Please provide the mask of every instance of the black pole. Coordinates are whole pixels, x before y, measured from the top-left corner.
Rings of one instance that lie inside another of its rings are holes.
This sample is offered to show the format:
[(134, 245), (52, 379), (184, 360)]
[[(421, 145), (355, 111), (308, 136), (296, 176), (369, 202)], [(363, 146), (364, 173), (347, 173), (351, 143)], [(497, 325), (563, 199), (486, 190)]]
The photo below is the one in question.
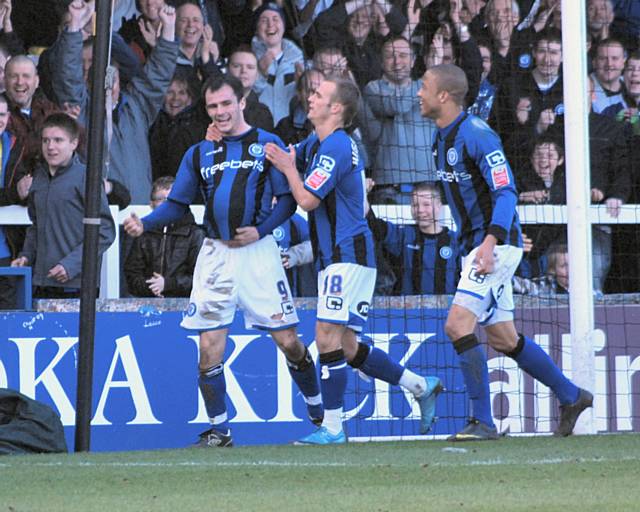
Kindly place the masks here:
[(112, 0), (96, 0), (96, 37), (94, 41), (88, 141), (88, 155), (85, 199), (84, 239), (82, 269), (79, 328), (79, 344), (76, 413), (75, 452), (90, 451), (90, 425), (92, 409), (92, 395), (96, 294), (98, 283), (98, 246), (100, 223), (100, 195), (102, 184), (103, 157), (105, 138), (104, 133), (105, 111), (105, 79), (110, 47)]

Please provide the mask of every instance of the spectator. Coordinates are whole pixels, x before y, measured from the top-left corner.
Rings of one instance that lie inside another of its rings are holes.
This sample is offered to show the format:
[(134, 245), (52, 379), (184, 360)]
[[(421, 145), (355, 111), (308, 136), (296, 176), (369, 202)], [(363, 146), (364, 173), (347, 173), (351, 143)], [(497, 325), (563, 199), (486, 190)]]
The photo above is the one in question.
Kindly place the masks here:
[(382, 39), (373, 29), (374, 16), (370, 7), (365, 6), (358, 9), (349, 16), (347, 27), (347, 36), (344, 47), (344, 52), (357, 84), (361, 90), (371, 81), (381, 78), (382, 72), (380, 57), (382, 46)]
[(185, 2), (176, 11), (176, 37), (180, 41), (180, 45), (177, 63), (177, 68), (193, 75), (192, 80), (204, 81), (210, 76), (220, 73), (217, 64), (219, 56), (219, 48), (217, 42), (213, 40), (213, 29), (208, 25), (204, 23), (202, 12), (199, 6), (194, 3)]
[(47, 99), (43, 93), (38, 89), (39, 79), (35, 65), (31, 59), (24, 55), (20, 55), (11, 58), (7, 63), (5, 69), (5, 75), (6, 95), (9, 101), (10, 119), (9, 130), (24, 148), (22, 162), (27, 173), (31, 174), (40, 161), (41, 155), (40, 131), (45, 118), (52, 113), (60, 111), (59, 107)]
[(520, 19), (520, 12), (518, 4), (515, 0), (489, 0), (484, 11), (484, 15), (487, 26), (487, 35), (491, 40), (493, 45), (492, 62), (492, 74), (489, 79), (494, 83), (502, 84), (517, 74), (530, 69), (533, 63), (530, 48), (535, 33), (533, 28), (528, 28), (521, 30), (516, 30)]
[(593, 63), (595, 71), (591, 76), (595, 87), (594, 91), (595, 97), (593, 101), (592, 108), (595, 113), (601, 113), (609, 106), (621, 102), (622, 98), (622, 73), (624, 69), (626, 60), (626, 52), (621, 42), (613, 39), (605, 39), (599, 43), (596, 49), (596, 56)]
[(482, 71), (478, 94), (472, 105), (467, 109), (468, 113), (473, 114), (481, 118), (485, 121), (488, 121), (492, 114), (493, 107), (496, 97), (498, 86), (490, 81), (489, 77), (492, 65), (492, 54), (490, 45), (487, 41), (478, 42), (478, 48), (480, 52), (482, 61)]
[(164, 100), (163, 105), (149, 131), (149, 143), (153, 182), (163, 176), (174, 176), (178, 168), (172, 166), (173, 160), (170, 156), (173, 149), (173, 142), (175, 134), (185, 126), (193, 122), (196, 115), (194, 105), (198, 95), (197, 87), (190, 79), (191, 77), (178, 70), (170, 82)]
[(278, 124), (275, 130), (285, 144), (296, 144), (306, 138), (313, 131), (313, 127), (308, 118), (308, 99), (315, 91), (324, 78), (322, 73), (315, 69), (308, 69), (298, 79), (296, 83), (296, 95), (291, 102), (289, 115), (281, 120)]
[(455, 293), (460, 266), (460, 256), (456, 235), (439, 222), (442, 206), (442, 195), (437, 185), (430, 183), (417, 183), (414, 188), (411, 197), (411, 213), (416, 225), (404, 226), (376, 218), (371, 210), (368, 216), (369, 224), (376, 240), (383, 244), (384, 249), (399, 261), (393, 269), (397, 277), (395, 295), (451, 294)]
[[(24, 204), (28, 194), (32, 179), (30, 175), (25, 175), (23, 167), (19, 164), (20, 146), (16, 138), (7, 129), (10, 115), (6, 96), (0, 92), (0, 153), (2, 157), (0, 161), (0, 206), (5, 206), (13, 204)], [(20, 227), (13, 227), (0, 225), (0, 266), (8, 266), (12, 260), (16, 257), (24, 238), (24, 229)], [(0, 277), (0, 309), (13, 309), (15, 305), (15, 291), (13, 279), (6, 277)]]
[(569, 290), (569, 260), (568, 249), (566, 243), (554, 243), (547, 251), (546, 257), (547, 263), (547, 268), (544, 277), (530, 279), (514, 276), (513, 281), (513, 285), (514, 293), (535, 296), (544, 296), (560, 294), (567, 294)]
[(522, 166), (522, 159), (518, 157), (521, 147), (528, 144), (532, 137), (546, 132), (550, 126), (558, 121), (560, 130), (564, 113), (563, 82), (561, 74), (562, 52), (562, 42), (561, 33), (552, 28), (539, 32), (536, 36), (536, 42), (533, 50), (534, 66), (532, 70), (513, 77), (511, 82), (499, 92), (496, 113), (507, 151), (516, 168)]
[(398, 3), (385, 0), (369, 0), (365, 2), (361, 0), (348, 0), (343, 2), (333, 2), (332, 6), (319, 14), (305, 38), (305, 47), (312, 50), (321, 47), (330, 47), (345, 48), (349, 37), (349, 17), (359, 9), (365, 7), (369, 9), (373, 26), (373, 30), (381, 39), (391, 35), (401, 35), (407, 24), (407, 19)]
[(614, 19), (614, 9), (611, 0), (588, 0), (587, 7), (587, 26), (592, 38), (593, 43), (597, 44), (601, 41), (605, 40), (613, 36), (612, 31), (612, 23)]
[[(18, 257), (11, 262), (12, 266), (33, 266), (34, 297), (42, 298), (68, 298), (79, 297), (80, 293), (84, 229), (83, 218), (85, 206), (85, 184), (86, 166), (81, 163), (75, 152), (78, 145), (79, 125), (67, 114), (57, 113), (46, 118), (42, 127), (42, 151), (45, 162), (35, 170), (29, 197), (29, 215), (32, 225), (28, 227), (24, 246)], [(115, 239), (115, 225), (108, 207), (106, 195), (102, 189), (100, 201), (100, 212), (99, 267), (101, 256)]]
[(530, 203), (539, 204), (543, 203), (556, 204), (566, 204), (566, 186), (564, 170), (564, 154), (562, 146), (554, 138), (542, 135), (534, 144), (530, 159), (530, 168), (525, 167), (517, 178), (519, 192), (519, 201), (523, 203)]
[[(123, 184), (130, 191), (133, 204), (141, 204), (147, 201), (151, 190), (151, 164), (148, 140), (149, 129), (162, 105), (164, 97), (174, 73), (178, 46), (175, 40), (175, 11), (170, 7), (165, 7), (159, 12), (162, 22), (161, 35), (141, 75), (134, 78), (125, 90), (121, 92), (118, 69), (115, 67), (114, 82), (111, 97), (113, 108), (109, 113), (113, 118), (112, 131), (105, 137), (109, 143), (110, 166), (108, 170), (109, 176)], [(74, 8), (68, 30), (60, 34), (60, 61), (56, 62), (53, 85), (59, 100), (81, 106), (80, 121), (84, 126), (88, 119), (89, 97), (86, 85), (82, 78), (82, 37), (79, 32), (84, 23), (85, 11)]]
[(336, 74), (337, 75), (344, 75), (348, 70), (348, 62), (341, 49), (336, 47), (323, 47), (316, 50), (312, 59), (313, 68), (318, 70), (326, 77)]
[(240, 80), (243, 86), (243, 92), (245, 101), (244, 116), (246, 121), (251, 125), (268, 131), (272, 131), (274, 127), (273, 118), (269, 109), (266, 105), (260, 102), (258, 97), (253, 88), (259, 76), (257, 57), (249, 45), (244, 45), (233, 51), (229, 58), (228, 67), (228, 73), (234, 76)]
[(635, 135), (640, 134), (640, 126), (638, 112), (638, 107), (640, 100), (640, 51), (634, 51), (627, 59), (624, 70), (622, 88), (619, 102), (609, 106), (602, 111), (602, 114), (614, 118), (618, 121), (623, 122), (628, 122), (631, 126)]
[(373, 179), (376, 183), (373, 193), (373, 203), (408, 204), (413, 183), (424, 181), (436, 181), (437, 177), (432, 157), (431, 144), (435, 129), (433, 122), (422, 117), (414, 105), (416, 95), (421, 86), (421, 81), (411, 79), (411, 69), (413, 65), (413, 56), (409, 42), (403, 37), (397, 35), (384, 43), (382, 57), (383, 77), (368, 84), (363, 92), (366, 105), (365, 119), (359, 123), (364, 135), (364, 140), (369, 144), (370, 154), (375, 156), (373, 167)]
[[(212, 33), (212, 41), (216, 46), (219, 52), (225, 41), (229, 26), (229, 20), (231, 16), (238, 13), (244, 8), (246, 4), (251, 4), (252, 2), (244, 0), (171, 0), (167, 3), (177, 8), (187, 3), (198, 4), (201, 10), (204, 25), (211, 27)], [(250, 35), (246, 42), (247, 44), (250, 39)], [(226, 22), (227, 27), (223, 26)]]
[[(140, 238), (135, 238), (124, 268), (129, 292), (135, 297), (189, 297), (191, 292), (194, 268), (205, 234), (196, 224), (192, 212), (188, 211), (179, 221), (162, 228), (147, 230)], [(176, 178), (166, 176), (155, 180), (153, 184), (150, 205), (153, 210), (167, 199)]]
[(268, 2), (257, 9), (254, 16), (256, 23), (255, 36), (252, 41), (252, 48), (258, 60), (259, 76), (254, 86), (261, 102), (268, 106), (276, 125), (284, 117), (288, 115), (289, 103), (295, 94), (295, 78), (296, 72), (301, 72), (303, 65), (303, 53), (292, 41), (284, 38), (285, 19), (283, 10), (274, 2)]
[(165, 0), (137, 0), (137, 5), (140, 12), (139, 16), (130, 19), (123, 22), (119, 32), (125, 41), (132, 49), (142, 63), (146, 61), (157, 41), (157, 36), (161, 29), (162, 24), (160, 14), (165, 4)]

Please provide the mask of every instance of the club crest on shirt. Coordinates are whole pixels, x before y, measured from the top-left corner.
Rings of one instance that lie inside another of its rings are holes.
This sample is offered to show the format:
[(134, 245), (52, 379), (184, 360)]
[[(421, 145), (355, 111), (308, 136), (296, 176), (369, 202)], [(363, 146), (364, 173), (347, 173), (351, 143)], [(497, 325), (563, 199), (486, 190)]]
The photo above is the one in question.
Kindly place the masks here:
[(305, 183), (307, 186), (313, 190), (319, 190), (325, 182), (329, 181), (330, 174), (324, 170), (318, 167), (312, 171), (310, 175), (306, 178)]
[(283, 240), (285, 234), (283, 229), (282, 227), (278, 227), (273, 230), (272, 234), (275, 240), (279, 241)]
[(508, 170), (505, 164), (491, 168), (491, 176), (494, 189), (497, 189), (506, 186), (510, 184), (510, 180)]
[(264, 156), (265, 152), (264, 151), (264, 147), (262, 144), (258, 143), (254, 143), (250, 145), (248, 150), (250, 155), (257, 158)]
[(456, 164), (458, 160), (458, 155), (456, 149), (452, 147), (447, 152), (447, 160), (448, 164), (452, 166)]
[(444, 246), (440, 248), (439, 253), (440, 257), (444, 259), (448, 259), (452, 257), (453, 251), (450, 246)]

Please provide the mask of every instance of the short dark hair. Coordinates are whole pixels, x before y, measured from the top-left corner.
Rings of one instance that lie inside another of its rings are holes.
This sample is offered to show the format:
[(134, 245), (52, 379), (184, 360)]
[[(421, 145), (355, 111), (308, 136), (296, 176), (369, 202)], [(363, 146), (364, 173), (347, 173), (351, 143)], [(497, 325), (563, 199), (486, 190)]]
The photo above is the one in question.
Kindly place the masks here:
[(350, 127), (358, 111), (360, 98), (360, 92), (358, 87), (352, 80), (341, 75), (331, 75), (325, 78), (325, 80), (335, 84), (336, 88), (332, 101), (339, 103), (344, 107), (343, 118), (344, 127)]
[(436, 79), (438, 92), (446, 91), (457, 105), (463, 105), (468, 91), (468, 82), (465, 72), (459, 67), (452, 64), (441, 64), (429, 68), (427, 72), (433, 74)]
[(531, 147), (531, 155), (536, 147), (540, 146), (544, 144), (552, 144), (556, 147), (559, 157), (564, 157), (564, 149), (562, 143), (555, 136), (544, 134), (537, 137), (534, 141)]
[(79, 138), (80, 130), (78, 123), (70, 116), (64, 113), (53, 113), (46, 117), (41, 129), (41, 135), (46, 128), (56, 127), (65, 131), (69, 136), (71, 140), (76, 140)]
[(243, 43), (242, 43), (232, 50), (229, 55), (229, 59), (228, 60), (230, 61), (232, 56), (237, 53), (248, 53), (254, 55), (255, 58), (256, 56), (256, 60), (258, 60), (254, 50), (253, 49), (249, 44)]
[(190, 73), (179, 68), (178, 68), (171, 79), (170, 84), (174, 82), (178, 82), (184, 84), (191, 99), (194, 103), (198, 98), (198, 89), (199, 85), (194, 78)]
[(175, 182), (175, 177), (166, 175), (168, 176), (163, 176), (158, 178), (153, 182), (152, 187), (152, 196), (154, 191), (164, 189), (168, 189), (172, 187)]
[(538, 44), (542, 41), (546, 41), (549, 43), (553, 42), (562, 45), (562, 35), (561, 31), (556, 28), (552, 27), (548, 27), (537, 33), (535, 39), (535, 43), (534, 47), (537, 48)]
[(226, 85), (230, 86), (239, 102), (243, 97), (244, 93), (243, 86), (240, 80), (232, 75), (226, 74), (222, 74), (209, 77), (205, 82), (202, 88), (202, 97), (204, 98), (207, 92), (216, 92)]
[(1, 93), (0, 94), (0, 103), (3, 103), (8, 105), (8, 99), (5, 93), (3, 92)]
[(383, 47), (391, 43), (398, 41), (402, 41), (406, 42), (409, 46), (409, 47), (413, 54), (413, 49), (410, 41), (405, 37), (403, 35), (390, 33), (383, 41), (381, 47)]
[(435, 182), (426, 181), (420, 182), (414, 184), (412, 192), (414, 193), (423, 192), (431, 192), (435, 196), (442, 202), (443, 202), (441, 187)]

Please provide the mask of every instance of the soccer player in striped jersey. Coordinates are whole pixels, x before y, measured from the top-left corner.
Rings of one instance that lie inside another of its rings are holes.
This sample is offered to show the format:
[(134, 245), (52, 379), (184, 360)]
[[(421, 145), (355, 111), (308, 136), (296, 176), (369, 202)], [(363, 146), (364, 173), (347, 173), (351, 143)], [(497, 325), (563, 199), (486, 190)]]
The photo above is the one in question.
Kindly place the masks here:
[[(279, 249), (271, 233), (295, 212), (295, 202), (285, 179), (265, 158), (264, 145), (269, 142), (284, 146), (277, 136), (247, 124), (243, 115), (244, 101), (242, 83), (233, 76), (223, 75), (209, 78), (203, 87), (205, 104), (212, 123), (220, 136), (217, 141), (205, 140), (191, 147), (184, 155), (168, 200), (141, 220), (134, 215), (123, 223), (128, 234), (138, 236), (145, 230), (169, 224), (182, 217), (196, 197), (201, 193), (205, 204), (204, 224), (206, 237), (197, 259), (189, 307), (181, 326), (200, 331), (199, 384), (212, 428), (201, 435), (198, 446), (232, 446), (225, 402), (226, 388), (223, 361), (228, 329), (233, 320), (237, 305), (243, 309), (246, 328), (267, 330), (286, 356), (291, 375), (303, 394), (310, 418), (319, 425), (322, 420), (322, 402), (314, 363), (307, 349), (298, 338), (296, 330), (298, 319), (288, 282), (282, 266)], [(271, 208), (273, 196), (278, 198), (276, 206)]]
[(411, 197), (411, 213), (416, 225), (400, 225), (377, 218), (371, 210), (367, 217), (375, 239), (381, 242), (388, 252), (399, 259), (399, 265), (393, 267), (398, 280), (397, 291), (404, 295), (443, 294), (451, 294), (455, 293), (459, 271), (459, 254), (457, 234), (439, 222), (439, 217), (442, 206), (441, 192), (437, 185), (429, 182), (415, 184)]
[[(325, 411), (322, 427), (298, 442), (302, 444), (332, 444), (346, 442), (342, 424), (343, 399), (347, 378), (347, 363), (370, 376), (410, 390), (420, 405), (421, 415), (421, 432), (425, 433), (431, 428), (434, 418), (436, 398), (443, 386), (437, 377), (422, 377), (394, 362), (382, 350), (358, 342), (357, 336), (365, 325), (374, 289), (376, 274), (373, 239), (365, 217), (365, 181), (363, 165), (355, 143), (345, 130), (350, 124), (358, 108), (359, 92), (353, 81), (340, 77), (329, 77), (324, 80), (309, 98), (309, 118), (316, 130), (309, 137), (287, 152), (275, 144), (266, 144), (266, 157), (286, 176), (296, 201), (309, 215), (311, 237), (314, 255), (319, 266), (316, 341), (320, 355), (321, 375), (320, 383)], [(305, 175), (302, 180), (297, 168)]]
[(459, 355), (461, 368), (472, 405), (472, 418), (464, 429), (450, 437), (450, 441), (489, 440), (499, 438), (493, 422), (486, 355), (474, 333), (477, 322), (483, 326), (490, 346), (515, 360), (521, 369), (553, 390), (561, 404), (559, 423), (554, 433), (558, 436), (570, 436), (580, 413), (592, 405), (593, 395), (569, 381), (548, 355), (532, 340), (517, 332), (514, 324), (512, 278), (522, 256), (522, 236), (516, 208), (517, 193), (512, 172), (497, 134), (480, 118), (464, 113), (463, 103), (468, 87), (466, 76), (458, 66), (440, 65), (431, 68), (424, 74), (422, 87), (418, 94), (422, 115), (434, 120), (438, 129), (434, 142), (436, 165), (452, 214), (457, 225), (463, 259), (461, 276), (446, 323), (445, 329)]

